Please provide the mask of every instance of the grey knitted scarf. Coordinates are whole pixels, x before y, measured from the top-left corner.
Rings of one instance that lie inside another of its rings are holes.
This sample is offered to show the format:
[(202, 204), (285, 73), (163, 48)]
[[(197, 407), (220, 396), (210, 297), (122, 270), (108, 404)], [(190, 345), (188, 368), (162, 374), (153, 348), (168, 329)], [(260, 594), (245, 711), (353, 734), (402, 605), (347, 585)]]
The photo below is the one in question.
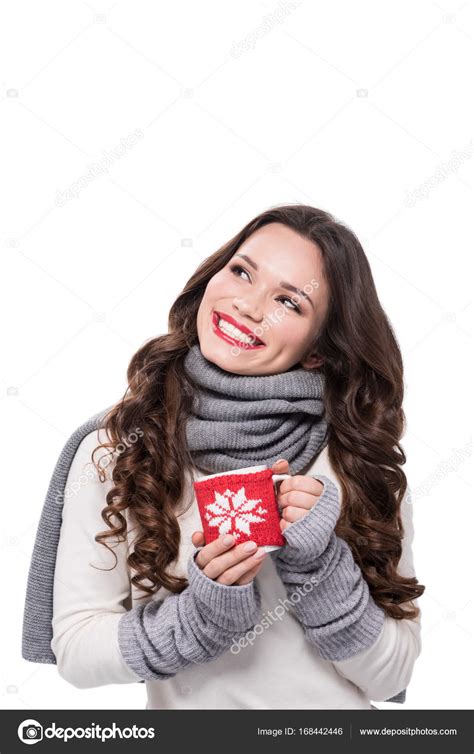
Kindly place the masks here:
[[(299, 473), (316, 457), (327, 443), (327, 425), (325, 420), (323, 399), (324, 379), (322, 374), (296, 367), (278, 375), (244, 376), (225, 371), (203, 357), (197, 343), (186, 354), (184, 365), (186, 374), (196, 386), (193, 413), (186, 421), (186, 435), (190, 451), (196, 466), (211, 473), (261, 464), (270, 465), (280, 457), (288, 460), (291, 474)], [(69, 470), (80, 443), (91, 432), (101, 427), (110, 407), (96, 414), (74, 431), (62, 449), (51, 478), (38, 526), (29, 571), (24, 610), (22, 641), (22, 657), (31, 662), (56, 664), (56, 658), (51, 648), (52, 630), (54, 574), (62, 519), (62, 504)], [(403, 692), (390, 701), (405, 701)]]
[(297, 367), (279, 374), (250, 376), (234, 374), (222, 369), (204, 357), (197, 343), (187, 352), (184, 363), (185, 371), (197, 387), (192, 416), (188, 418), (186, 426), (187, 441), (197, 467), (212, 473), (264, 464), (269, 466), (282, 457), (288, 461), (292, 475), (302, 471), (327, 444), (327, 426), (324, 416), (324, 404), (323, 400), (324, 374)]

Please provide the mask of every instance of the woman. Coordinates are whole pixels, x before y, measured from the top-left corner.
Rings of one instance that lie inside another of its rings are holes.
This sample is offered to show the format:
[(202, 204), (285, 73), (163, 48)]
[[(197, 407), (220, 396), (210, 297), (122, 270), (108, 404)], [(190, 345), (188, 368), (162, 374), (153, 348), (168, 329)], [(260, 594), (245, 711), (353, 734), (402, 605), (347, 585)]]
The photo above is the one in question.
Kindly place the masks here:
[[(148, 341), (130, 360), (126, 396), (109, 410), (101, 426), (83, 437), (69, 469), (54, 579), (53, 649), (61, 676), (80, 688), (145, 680), (150, 708), (371, 708), (370, 701), (385, 700), (405, 690), (421, 649), (418, 599), (425, 591), (413, 574), (411, 515), (400, 439), (404, 431), (402, 359), (394, 334), (378, 299), (368, 261), (354, 233), (323, 210), (293, 204), (264, 211), (199, 266), (169, 311), (169, 333)], [(291, 476), (280, 483), (278, 495), (285, 546), (271, 554), (224, 536), (206, 546), (191, 482), (202, 475), (263, 463)], [(97, 475), (78, 485), (90, 458)], [(309, 583), (313, 586), (297, 602), (294, 590)]]

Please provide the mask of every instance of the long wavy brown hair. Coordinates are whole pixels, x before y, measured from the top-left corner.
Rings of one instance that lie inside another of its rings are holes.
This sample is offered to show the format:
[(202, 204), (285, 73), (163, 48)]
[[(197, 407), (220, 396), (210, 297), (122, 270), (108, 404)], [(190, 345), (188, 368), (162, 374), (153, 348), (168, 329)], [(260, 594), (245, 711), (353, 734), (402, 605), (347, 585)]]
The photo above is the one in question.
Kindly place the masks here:
[[(169, 310), (169, 333), (149, 340), (133, 355), (127, 371), (128, 386), (123, 398), (108, 411), (102, 423), (109, 439), (94, 449), (92, 460), (104, 482), (103, 459), (94, 462), (94, 454), (103, 447), (116, 456), (112, 472), (113, 487), (109, 490), (101, 516), (109, 528), (94, 538), (110, 549), (104, 540), (113, 536), (126, 540), (127, 522), (122, 512), (128, 508), (138, 528), (133, 553), (128, 553), (127, 564), (135, 573), (130, 580), (149, 596), (162, 587), (179, 594), (189, 583), (168, 570), (178, 556), (180, 541), (177, 506), (184, 493), (185, 471), (194, 464), (185, 437), (185, 418), (190, 414), (195, 386), (185, 372), (182, 363), (190, 347), (198, 342), (196, 321), (198, 309), (209, 279), (222, 269), (252, 233), (268, 223), (280, 222), (316, 244), (322, 253), (324, 272), (329, 289), (329, 303), (325, 319), (308, 352), (324, 359), (320, 369), (325, 375), (325, 407), (329, 429), (328, 454), (342, 487), (341, 515), (334, 532), (346, 541), (367, 582), (374, 601), (395, 619), (416, 618), (420, 610), (411, 602), (423, 594), (425, 587), (397, 572), (404, 533), (400, 508), (408, 484), (402, 466), (407, 459), (399, 442), (405, 429), (403, 402), (403, 363), (398, 343), (377, 295), (368, 260), (355, 233), (327, 212), (310, 206), (297, 204), (273, 207), (253, 218), (242, 230), (199, 265)], [(141, 429), (139, 442), (123, 443), (137, 428)]]

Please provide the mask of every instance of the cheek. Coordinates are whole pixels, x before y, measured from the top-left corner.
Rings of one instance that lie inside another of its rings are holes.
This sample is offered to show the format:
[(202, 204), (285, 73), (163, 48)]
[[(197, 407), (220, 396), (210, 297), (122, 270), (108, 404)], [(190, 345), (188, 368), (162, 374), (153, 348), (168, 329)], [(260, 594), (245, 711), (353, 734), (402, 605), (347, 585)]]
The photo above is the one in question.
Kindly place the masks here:
[(298, 314), (285, 311), (285, 307), (282, 312), (281, 306), (274, 310), (274, 319), (276, 322), (275, 328), (281, 333), (281, 337), (290, 341), (296, 340), (300, 341), (308, 336), (308, 324), (302, 320)]
[(218, 272), (208, 283), (202, 300), (211, 303), (219, 298), (231, 295), (233, 290), (232, 281), (227, 278), (228, 277)]
[(309, 325), (308, 321), (295, 320), (298, 315), (293, 316), (289, 315), (282, 319), (280, 323), (275, 325), (271, 329), (273, 338), (275, 342), (279, 342), (288, 352), (295, 353), (304, 353), (306, 349), (312, 341), (315, 334)]

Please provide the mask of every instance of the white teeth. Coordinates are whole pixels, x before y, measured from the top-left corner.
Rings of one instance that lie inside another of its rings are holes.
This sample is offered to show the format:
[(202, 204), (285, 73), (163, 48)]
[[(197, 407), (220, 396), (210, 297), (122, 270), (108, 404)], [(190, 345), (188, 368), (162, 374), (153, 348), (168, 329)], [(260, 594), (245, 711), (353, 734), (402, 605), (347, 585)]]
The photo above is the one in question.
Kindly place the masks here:
[(225, 320), (221, 319), (218, 319), (218, 325), (219, 329), (240, 341), (250, 345), (253, 345), (255, 341), (252, 337), (244, 333), (240, 330)]

